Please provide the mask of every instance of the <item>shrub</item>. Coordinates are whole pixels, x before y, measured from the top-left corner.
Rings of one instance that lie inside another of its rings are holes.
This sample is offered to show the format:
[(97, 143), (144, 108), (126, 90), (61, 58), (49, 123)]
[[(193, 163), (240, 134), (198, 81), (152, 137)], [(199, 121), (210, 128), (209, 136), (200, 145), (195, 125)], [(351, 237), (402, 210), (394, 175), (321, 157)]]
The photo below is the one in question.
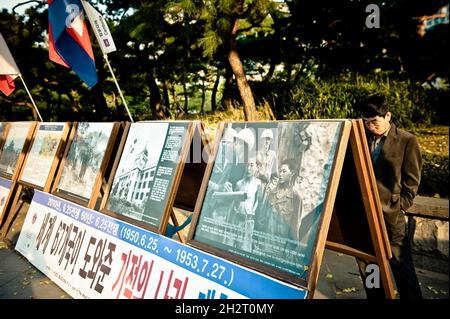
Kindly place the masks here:
[(449, 187), (448, 183), (449, 177), (449, 156), (444, 155), (428, 154), (423, 154), (422, 157), (423, 160), (422, 177), (421, 183), (419, 187), (419, 194), (426, 196), (434, 196), (437, 194), (441, 197), (449, 198)]
[(448, 96), (448, 91), (441, 91), (440, 96), (436, 95), (436, 90), (428, 90), (423, 88), (420, 83), (415, 83), (408, 79), (391, 78), (389, 72), (381, 72), (364, 75), (359, 75), (355, 73), (348, 72), (340, 75), (324, 79), (302, 78), (297, 83), (275, 80), (269, 83), (252, 83), (257, 103), (268, 102), (272, 107), (278, 119), (306, 119), (329, 118), (352, 118), (359, 117), (354, 107), (357, 102), (372, 94), (381, 94), (385, 95), (390, 107), (394, 121), (399, 127), (410, 128), (419, 123), (429, 125), (439, 122), (442, 118), (441, 102)]

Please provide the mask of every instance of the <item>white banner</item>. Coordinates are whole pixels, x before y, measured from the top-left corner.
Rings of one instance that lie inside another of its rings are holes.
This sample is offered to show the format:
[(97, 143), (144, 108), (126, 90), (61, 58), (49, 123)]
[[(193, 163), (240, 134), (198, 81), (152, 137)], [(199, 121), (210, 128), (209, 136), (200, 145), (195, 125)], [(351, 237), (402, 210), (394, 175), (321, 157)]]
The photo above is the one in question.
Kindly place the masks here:
[(95, 34), (95, 35), (103, 53), (106, 54), (116, 51), (116, 47), (109, 29), (107, 24), (105, 20), (101, 14), (88, 2), (83, 0), (82, 3), (87, 16)]
[(261, 299), (275, 298), (292, 299), (304, 299), (307, 295), (307, 291), (264, 275), (170, 239), (78, 205), (43, 192), (36, 190), (15, 249), (21, 253), (33, 264), (74, 298), (93, 298), (198, 299), (256, 298)]

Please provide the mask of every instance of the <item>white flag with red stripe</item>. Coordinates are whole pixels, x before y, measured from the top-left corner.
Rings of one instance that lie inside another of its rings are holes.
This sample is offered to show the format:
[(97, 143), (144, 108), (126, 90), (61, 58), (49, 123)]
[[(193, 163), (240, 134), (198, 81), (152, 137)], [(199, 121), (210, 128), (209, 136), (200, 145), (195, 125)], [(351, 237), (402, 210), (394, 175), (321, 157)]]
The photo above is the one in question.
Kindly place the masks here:
[(10, 95), (14, 91), (15, 87), (14, 79), (21, 74), (5, 41), (3, 37), (0, 32), (0, 89), (6, 96)]

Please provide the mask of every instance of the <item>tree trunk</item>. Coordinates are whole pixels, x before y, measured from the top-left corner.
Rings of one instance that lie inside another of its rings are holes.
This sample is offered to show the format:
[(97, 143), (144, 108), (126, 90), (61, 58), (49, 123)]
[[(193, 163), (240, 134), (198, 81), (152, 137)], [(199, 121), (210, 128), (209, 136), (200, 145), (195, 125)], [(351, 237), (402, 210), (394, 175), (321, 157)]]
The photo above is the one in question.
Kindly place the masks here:
[(217, 106), (216, 101), (216, 97), (218, 88), (220, 81), (220, 69), (221, 68), (217, 67), (217, 73), (215, 82), (212, 90), (211, 99), (211, 109), (214, 113), (216, 110)]
[(97, 120), (102, 121), (106, 121), (111, 120), (111, 115), (108, 108), (103, 92), (102, 84), (99, 81), (91, 90), (94, 102), (95, 110), (96, 110), (94, 118)]
[(179, 103), (177, 94), (176, 93), (174, 85), (170, 85), (169, 89), (171, 93), (173, 102), (176, 115), (178, 115), (177, 112), (181, 114), (183, 113), (183, 111)]
[(290, 83), (292, 78), (292, 64), (291, 62), (287, 62), (286, 69), (287, 79), (287, 83)]
[(274, 58), (271, 58), (270, 61), (270, 67), (268, 72), (265, 76), (263, 81), (265, 82), (269, 82), (273, 76), (275, 68), (275, 65), (276, 63)]
[[(171, 110), (170, 109), (170, 101), (169, 96), (168, 87), (170, 87), (169, 81), (165, 80), (164, 82), (163, 80), (163, 103), (167, 110)], [(171, 113), (169, 111), (167, 112)]]
[(164, 114), (162, 108), (162, 100), (159, 88), (153, 75), (150, 75), (148, 83), (150, 91), (150, 106), (152, 114), (153, 119), (162, 119), (164, 118)]
[(182, 85), (183, 89), (184, 101), (184, 113), (188, 114), (188, 96), (186, 84), (184, 80), (184, 77), (183, 79)]
[(206, 87), (205, 82), (206, 81), (202, 80), (202, 91), (201, 102), (201, 106), (200, 110), (201, 114), (204, 114), (204, 108), (206, 93)]
[(232, 94), (232, 89), (233, 73), (231, 69), (231, 67), (227, 66), (226, 69), (225, 84), (224, 91), (222, 97), (222, 106), (224, 110), (228, 111), (232, 111), (234, 110)]
[(228, 53), (228, 60), (235, 76), (237, 84), (243, 103), (245, 121), (252, 121), (256, 120), (256, 109), (255, 102), (253, 96), (252, 91), (246, 77), (245, 71), (242, 63), (237, 51), (237, 44), (236, 37), (238, 26), (238, 19), (236, 18), (234, 22), (230, 40), (230, 49)]

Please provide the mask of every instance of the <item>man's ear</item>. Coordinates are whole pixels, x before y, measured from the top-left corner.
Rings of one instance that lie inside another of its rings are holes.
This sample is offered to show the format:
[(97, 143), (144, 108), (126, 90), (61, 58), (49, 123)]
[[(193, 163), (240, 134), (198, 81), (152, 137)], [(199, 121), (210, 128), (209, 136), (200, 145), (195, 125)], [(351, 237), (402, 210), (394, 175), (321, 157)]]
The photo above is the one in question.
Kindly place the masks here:
[(385, 119), (388, 121), (392, 120), (391, 119), (391, 114), (392, 116), (391, 112), (387, 112), (385, 116)]

